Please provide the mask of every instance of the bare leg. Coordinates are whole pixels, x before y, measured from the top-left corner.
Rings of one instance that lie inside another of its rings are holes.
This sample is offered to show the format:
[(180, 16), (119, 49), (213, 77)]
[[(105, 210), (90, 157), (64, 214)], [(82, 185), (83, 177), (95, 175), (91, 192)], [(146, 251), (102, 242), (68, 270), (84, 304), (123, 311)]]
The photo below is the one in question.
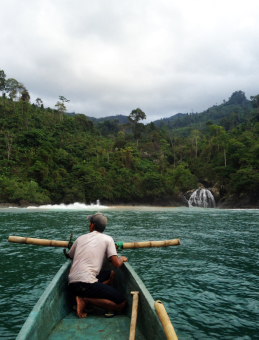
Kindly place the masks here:
[(83, 311), (86, 306), (87, 302), (86, 303), (85, 298), (80, 297), (76, 296), (77, 308), (77, 313), (79, 318), (83, 317), (83, 318), (87, 316), (87, 313), (84, 313)]
[(91, 303), (91, 304), (108, 310), (113, 311), (119, 312), (120, 311), (124, 308), (126, 304), (126, 300), (122, 302), (122, 303), (118, 305), (112, 301), (105, 299), (99, 299), (91, 298), (87, 298), (89, 303)]
[(108, 285), (112, 285), (113, 281), (114, 282), (115, 277), (115, 273), (112, 269), (111, 274), (108, 280), (107, 280), (101, 283)]
[(126, 300), (120, 304), (118, 305), (112, 301), (105, 299), (90, 298), (80, 297), (77, 296), (76, 298), (77, 302), (77, 311), (78, 317), (86, 317), (87, 315), (87, 313), (83, 313), (83, 310), (88, 303), (90, 303), (93, 305), (112, 311), (120, 311), (124, 308), (126, 304)]
[[(83, 312), (83, 311), (86, 307), (87, 304), (91, 303), (94, 305), (108, 309), (108, 307), (104, 307), (89, 300), (97, 300), (107, 301), (107, 303), (111, 303), (117, 306), (119, 306), (109, 300), (101, 299), (92, 299), (76, 296), (77, 308), (77, 313), (79, 317), (86, 317), (87, 315), (88, 314)], [(112, 269), (109, 279), (101, 283), (108, 285), (112, 285), (113, 281), (114, 282), (115, 277), (115, 273)], [(112, 310), (117, 311), (117, 309), (111, 309), (117, 307), (111, 306), (109, 310)], [(125, 305), (121, 308), (122, 309)], [(125, 303), (126, 305), (126, 300)], [(97, 303), (99, 303), (98, 301)]]

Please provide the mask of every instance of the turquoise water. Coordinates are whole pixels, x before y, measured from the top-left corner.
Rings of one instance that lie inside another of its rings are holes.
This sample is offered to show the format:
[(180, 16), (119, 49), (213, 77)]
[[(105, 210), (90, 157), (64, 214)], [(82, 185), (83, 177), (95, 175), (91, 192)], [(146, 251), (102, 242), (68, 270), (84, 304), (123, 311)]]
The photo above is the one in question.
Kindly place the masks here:
[[(259, 220), (259, 210), (227, 210), (192, 208), (137, 208), (128, 209), (111, 208), (103, 210), (108, 218), (107, 233), (117, 241), (131, 241), (160, 240), (181, 238), (181, 245), (176, 247), (131, 250), (123, 251), (123, 255), (127, 256), (130, 263), (142, 279), (155, 300), (162, 300), (180, 340), (189, 339), (259, 339), (259, 244), (258, 240)], [(0, 339), (14, 339), (32, 308), (65, 259), (61, 248), (50, 248), (7, 243), (8, 235), (67, 240), (71, 232), (76, 237), (87, 231), (85, 216), (93, 213), (93, 208), (88, 211), (78, 210), (43, 210), (9, 209), (0, 211), (1, 232), (1, 245), (0, 250), (2, 259), (0, 281), (1, 296), (0, 307)]]

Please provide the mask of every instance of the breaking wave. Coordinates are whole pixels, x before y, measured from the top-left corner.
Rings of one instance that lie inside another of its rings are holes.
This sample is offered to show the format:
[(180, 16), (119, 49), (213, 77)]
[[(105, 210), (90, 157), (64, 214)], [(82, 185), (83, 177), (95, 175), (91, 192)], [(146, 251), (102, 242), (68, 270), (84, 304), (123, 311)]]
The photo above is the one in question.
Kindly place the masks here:
[(25, 209), (43, 209), (66, 210), (94, 210), (98, 208), (99, 209), (107, 209), (110, 207), (101, 205), (99, 200), (97, 200), (95, 204), (87, 205), (83, 203), (74, 202), (76, 203), (65, 205), (67, 204), (58, 204), (50, 205), (52, 204), (37, 206), (39, 207), (33, 206), (29, 206)]

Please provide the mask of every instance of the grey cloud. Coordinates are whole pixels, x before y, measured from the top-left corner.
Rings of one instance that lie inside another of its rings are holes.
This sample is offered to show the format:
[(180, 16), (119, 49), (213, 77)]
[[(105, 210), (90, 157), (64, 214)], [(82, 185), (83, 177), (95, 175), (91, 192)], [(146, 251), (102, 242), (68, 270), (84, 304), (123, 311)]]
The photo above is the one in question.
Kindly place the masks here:
[(45, 106), (54, 107), (59, 95), (63, 95), (72, 101), (67, 105), (68, 111), (75, 111), (98, 117), (119, 114), (129, 114), (132, 109), (139, 107), (147, 113), (147, 121), (170, 116), (179, 112), (202, 111), (215, 104), (227, 99), (236, 90), (243, 90), (248, 96), (258, 94), (258, 67), (259, 47), (256, 43), (259, 31), (257, 16), (259, 6), (255, 1), (247, 0), (246, 7), (233, 2), (228, 3), (222, 0), (207, 2), (196, 2), (185, 0), (175, 3), (164, 0), (144, 0), (137, 3), (127, 0), (123, 1), (95, 1), (69, 0), (22, 1), (15, 0), (1, 4), (0, 27), (2, 33), (0, 37), (0, 69), (4, 69), (8, 77), (12, 77), (24, 83), (31, 94), (32, 101), (41, 96)]

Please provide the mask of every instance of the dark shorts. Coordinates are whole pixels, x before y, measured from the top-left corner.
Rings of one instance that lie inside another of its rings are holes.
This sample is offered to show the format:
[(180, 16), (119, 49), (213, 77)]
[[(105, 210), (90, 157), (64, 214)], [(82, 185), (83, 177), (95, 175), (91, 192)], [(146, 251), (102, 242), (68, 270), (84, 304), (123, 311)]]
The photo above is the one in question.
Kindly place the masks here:
[(98, 282), (92, 283), (79, 282), (71, 283), (69, 285), (69, 289), (71, 293), (72, 294), (76, 296), (92, 298), (106, 299), (115, 302), (116, 304), (120, 304), (125, 301), (125, 299), (123, 295), (113, 288), (112, 287), (102, 283), (103, 282), (109, 279), (111, 272), (111, 270), (103, 270), (105, 271), (101, 271), (99, 275), (97, 276)]

